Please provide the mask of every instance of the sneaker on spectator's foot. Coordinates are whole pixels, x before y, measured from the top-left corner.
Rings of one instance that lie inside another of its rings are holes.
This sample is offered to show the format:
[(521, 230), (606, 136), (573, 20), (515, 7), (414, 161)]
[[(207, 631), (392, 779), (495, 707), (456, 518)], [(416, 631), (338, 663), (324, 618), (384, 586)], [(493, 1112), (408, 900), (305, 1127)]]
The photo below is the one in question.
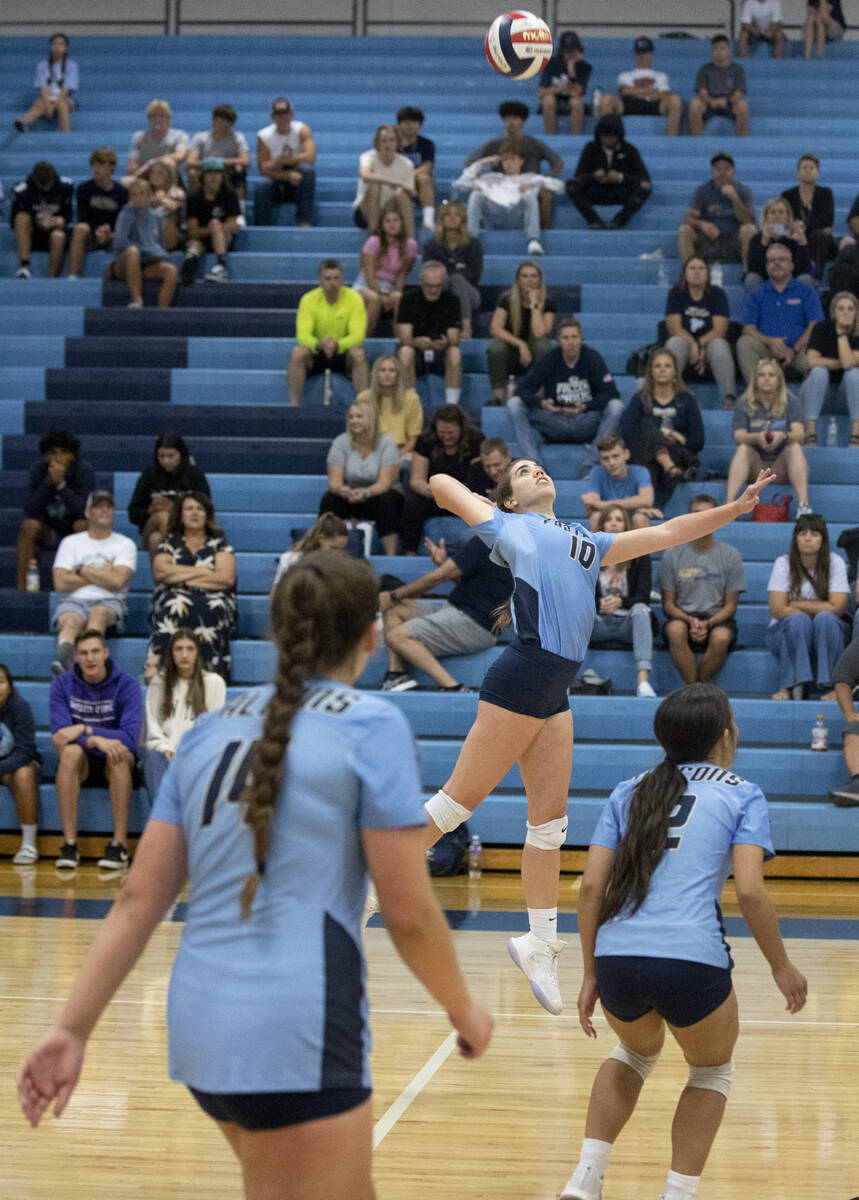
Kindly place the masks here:
[(229, 274), (225, 265), (216, 262), (208, 272), (204, 276), (205, 281), (220, 283), (225, 282), (229, 280)]
[(13, 123), (14, 128), (20, 133), (24, 132), (26, 127), (20, 119), (16, 119)]
[(658, 695), (648, 681), (644, 681), (637, 684), (636, 695), (638, 697), (654, 698)]
[(38, 859), (39, 855), (35, 846), (22, 844), (12, 860), (13, 865), (27, 865), (35, 863)]
[(415, 679), (405, 672), (387, 671), (384, 678), (381, 686), (381, 690), (399, 692), (413, 690), (417, 688), (418, 684)]
[(32, 279), (32, 270), (28, 264), (21, 264), (17, 269), (15, 273), (15, 278), (20, 279)]
[(527, 253), (534, 256), (540, 256), (544, 254), (544, 250), (541, 242), (537, 239), (532, 239), (528, 242)]
[(363, 933), (371, 917), (380, 911), (379, 899), (374, 884), (370, 880), (362, 916), (361, 929)]
[(711, 285), (722, 287), (724, 275), (722, 263), (718, 262), (714, 262), (710, 264), (709, 273)]
[(68, 274), (66, 278), (70, 281), (80, 281), (80, 276), (76, 274)]
[(603, 1179), (596, 1167), (591, 1164), (584, 1164), (580, 1163), (560, 1194), (560, 1200), (601, 1200)]
[(142, 299), (138, 300), (133, 300), (128, 303), (127, 308), (134, 310), (140, 310), (144, 308), (144, 304)]
[(852, 807), (859, 806), (859, 775), (854, 775), (848, 783), (842, 787), (834, 789), (829, 793), (829, 801), (839, 807)]
[(126, 849), (124, 845), (114, 841), (107, 843), (103, 856), (98, 861), (98, 867), (102, 869), (120, 869), (129, 865), (129, 857)]
[(195, 280), (200, 261), (200, 255), (190, 252), (185, 255), (180, 272), (180, 281), (183, 286), (189, 286), (193, 284)]
[(50, 668), (52, 675), (58, 675), (63, 674), (72, 668), (74, 661), (74, 647), (72, 643), (68, 642), (59, 643), (56, 659), (52, 661)]
[(245, 229), (247, 225), (245, 213), (243, 211), (236, 219), (236, 227), (239, 229)]
[(624, 228), (626, 224), (626, 219), (624, 218), (618, 213), (613, 216), (609, 221), (606, 227), (611, 230), (618, 230)]
[(563, 1003), (557, 979), (557, 962), (559, 954), (566, 944), (564, 941), (547, 942), (529, 932), (519, 937), (510, 937), (507, 944), (509, 953), (513, 961), (529, 978), (532, 992), (542, 1006), (549, 1012), (556, 1015), (563, 1011)]
[(588, 229), (595, 231), (606, 231), (609, 227), (608, 223), (601, 217), (598, 216), (588, 223)]
[(62, 847), (59, 855), (55, 862), (56, 869), (77, 869), (80, 863), (80, 855), (76, 843), (64, 843)]
[(459, 683), (455, 685), (446, 687), (440, 686), (438, 690), (442, 692), (451, 693), (472, 693), (476, 690), (462, 683)]
[(805, 501), (798, 504), (797, 513), (798, 517), (811, 514), (813, 510), (809, 502)]

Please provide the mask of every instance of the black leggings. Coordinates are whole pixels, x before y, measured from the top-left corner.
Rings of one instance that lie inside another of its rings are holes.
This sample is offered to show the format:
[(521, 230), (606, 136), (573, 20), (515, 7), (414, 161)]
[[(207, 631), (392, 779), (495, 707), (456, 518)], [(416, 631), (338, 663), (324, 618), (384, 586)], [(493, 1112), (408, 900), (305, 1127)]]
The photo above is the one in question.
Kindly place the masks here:
[(432, 498), (422, 496), (410, 490), (405, 499), (402, 515), (401, 531), (402, 546), (404, 553), (417, 553), (418, 551), (425, 521), (433, 517), (439, 517), (450, 516), (449, 512), (440, 508)]
[(350, 519), (373, 521), (380, 537), (400, 532), (400, 515), (403, 505), (403, 498), (401, 493), (393, 489), (387, 491), (356, 503), (329, 491), (322, 497), (319, 508), (319, 513), (332, 512), (342, 519)]

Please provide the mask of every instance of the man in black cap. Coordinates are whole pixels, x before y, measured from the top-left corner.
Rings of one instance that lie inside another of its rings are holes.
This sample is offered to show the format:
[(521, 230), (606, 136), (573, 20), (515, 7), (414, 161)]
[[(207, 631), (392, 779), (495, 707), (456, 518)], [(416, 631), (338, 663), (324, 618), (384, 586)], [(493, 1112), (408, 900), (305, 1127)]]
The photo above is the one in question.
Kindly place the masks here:
[(538, 111), (542, 112), (545, 134), (553, 134), (557, 132), (556, 114), (570, 115), (571, 133), (581, 136), (585, 109), (584, 98), (593, 67), (583, 59), (584, 48), (577, 34), (572, 31), (566, 31), (560, 36), (558, 53), (551, 58), (541, 73), (538, 88)]
[(620, 115), (665, 115), (667, 119), (667, 134), (675, 137), (679, 132), (683, 109), (682, 97), (671, 92), (667, 74), (652, 69), (654, 46), (650, 37), (640, 36), (634, 41), (635, 68), (618, 75), (618, 95), (603, 95), (600, 107), (600, 116), (612, 113)]
[[(625, 132), (621, 117), (613, 113), (600, 118), (596, 126), (594, 139), (583, 147), (574, 175), (566, 184), (566, 190), (572, 202), (587, 222), (590, 229), (622, 228), (651, 195), (652, 187), (648, 171), (636, 147), (625, 141)], [(607, 223), (596, 213), (594, 205), (621, 205), (620, 210)]]

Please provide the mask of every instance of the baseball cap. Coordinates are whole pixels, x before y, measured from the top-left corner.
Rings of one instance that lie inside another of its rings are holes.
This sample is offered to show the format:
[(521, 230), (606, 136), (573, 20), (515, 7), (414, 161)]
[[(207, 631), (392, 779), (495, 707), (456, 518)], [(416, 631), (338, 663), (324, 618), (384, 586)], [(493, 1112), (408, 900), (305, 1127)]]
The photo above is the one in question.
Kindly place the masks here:
[(274, 114), (291, 112), (292, 110), (290, 102), (285, 98), (276, 98), (272, 103), (271, 112)]
[(107, 489), (97, 489), (88, 494), (86, 506), (88, 508), (102, 501), (108, 502), (115, 507), (114, 495)]
[(211, 171), (223, 171), (224, 166), (222, 157), (212, 156), (207, 156), (202, 160), (201, 167), (201, 174)]
[(559, 49), (563, 52), (582, 51), (584, 47), (576, 32), (572, 31), (565, 31), (561, 36), (559, 40)]
[(654, 44), (650, 38), (646, 36), (641, 36), (636, 38), (634, 44), (634, 53), (646, 53), (653, 52), (654, 48)]

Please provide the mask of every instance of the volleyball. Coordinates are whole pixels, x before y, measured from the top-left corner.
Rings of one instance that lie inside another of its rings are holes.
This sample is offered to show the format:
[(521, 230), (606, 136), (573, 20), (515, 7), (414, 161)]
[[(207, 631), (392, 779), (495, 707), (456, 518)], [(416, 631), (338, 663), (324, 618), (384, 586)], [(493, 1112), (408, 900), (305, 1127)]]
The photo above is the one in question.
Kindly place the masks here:
[(484, 44), (486, 56), (491, 66), (501, 74), (520, 80), (531, 78), (542, 70), (552, 55), (553, 44), (551, 31), (542, 19), (527, 11), (513, 11), (498, 16), (487, 31)]

